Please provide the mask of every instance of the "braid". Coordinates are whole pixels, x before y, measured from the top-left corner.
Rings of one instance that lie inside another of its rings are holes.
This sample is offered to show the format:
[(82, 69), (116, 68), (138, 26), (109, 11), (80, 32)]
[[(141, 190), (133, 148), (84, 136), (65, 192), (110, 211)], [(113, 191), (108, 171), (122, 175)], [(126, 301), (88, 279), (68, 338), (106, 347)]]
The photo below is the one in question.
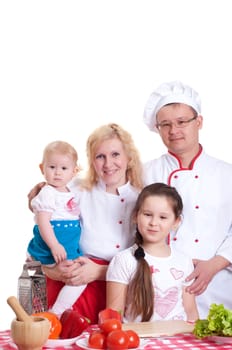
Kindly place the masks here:
[[(144, 249), (139, 244), (138, 248), (135, 250), (134, 255), (138, 263), (137, 270), (133, 278), (129, 284), (128, 289), (129, 294), (133, 295), (133, 303), (131, 307), (131, 314), (134, 319), (141, 314), (141, 322), (149, 321), (153, 314), (154, 306), (154, 290), (151, 277), (150, 267), (145, 259), (144, 260), (145, 254)], [(137, 231), (135, 235), (139, 237), (139, 232)]]

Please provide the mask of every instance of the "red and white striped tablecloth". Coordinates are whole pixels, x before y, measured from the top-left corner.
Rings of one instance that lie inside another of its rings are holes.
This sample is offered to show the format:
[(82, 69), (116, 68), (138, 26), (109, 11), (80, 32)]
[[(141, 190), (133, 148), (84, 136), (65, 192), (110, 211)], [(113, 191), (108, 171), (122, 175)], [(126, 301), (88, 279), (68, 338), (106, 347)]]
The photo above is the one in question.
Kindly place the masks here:
[[(142, 340), (142, 346), (137, 349), (142, 350), (195, 350), (223, 350), (228, 349), (232, 350), (232, 343), (225, 343), (204, 339), (196, 339), (193, 334), (180, 334), (170, 337), (148, 338)], [(6, 331), (0, 331), (0, 350), (14, 350), (18, 348), (13, 342), (10, 336), (10, 331), (8, 330)], [(63, 350), (68, 349), (79, 350), (83, 348), (81, 348), (75, 344), (63, 347), (59, 346), (54, 349), (58, 350)], [(82, 337), (87, 337), (86, 332)], [(42, 349), (49, 349), (47, 346)]]

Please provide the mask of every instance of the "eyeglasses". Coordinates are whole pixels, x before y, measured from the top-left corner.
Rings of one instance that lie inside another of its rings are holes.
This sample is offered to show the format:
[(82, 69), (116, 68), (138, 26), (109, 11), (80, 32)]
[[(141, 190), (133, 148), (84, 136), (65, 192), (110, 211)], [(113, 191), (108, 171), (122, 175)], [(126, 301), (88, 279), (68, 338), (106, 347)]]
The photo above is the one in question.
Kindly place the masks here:
[(160, 131), (165, 131), (170, 130), (173, 125), (177, 128), (184, 128), (191, 122), (197, 118), (197, 116), (195, 116), (187, 120), (181, 119), (177, 120), (172, 122), (166, 121), (159, 123), (156, 124), (156, 128)]

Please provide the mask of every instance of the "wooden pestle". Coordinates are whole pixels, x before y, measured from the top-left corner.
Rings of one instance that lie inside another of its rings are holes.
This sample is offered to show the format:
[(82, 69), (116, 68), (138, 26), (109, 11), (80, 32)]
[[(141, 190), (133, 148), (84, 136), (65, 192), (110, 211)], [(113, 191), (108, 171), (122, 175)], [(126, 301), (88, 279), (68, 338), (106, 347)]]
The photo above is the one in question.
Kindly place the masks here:
[(17, 320), (27, 322), (33, 322), (33, 320), (32, 318), (23, 308), (16, 297), (12, 296), (10, 296), (7, 300), (7, 302), (11, 308), (12, 308), (16, 315), (17, 319)]

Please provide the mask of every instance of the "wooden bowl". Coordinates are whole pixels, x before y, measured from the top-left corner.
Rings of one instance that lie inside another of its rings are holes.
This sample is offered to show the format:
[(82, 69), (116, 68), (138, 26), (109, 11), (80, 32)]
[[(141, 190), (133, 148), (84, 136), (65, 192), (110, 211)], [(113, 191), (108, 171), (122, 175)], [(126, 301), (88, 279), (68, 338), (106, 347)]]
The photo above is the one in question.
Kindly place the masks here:
[(43, 346), (46, 342), (49, 336), (50, 328), (50, 322), (45, 318), (41, 317), (31, 316), (31, 321), (29, 322), (25, 321), (21, 321), (14, 319), (11, 324), (11, 336), (13, 340), (17, 346), (19, 350), (41, 350)]

